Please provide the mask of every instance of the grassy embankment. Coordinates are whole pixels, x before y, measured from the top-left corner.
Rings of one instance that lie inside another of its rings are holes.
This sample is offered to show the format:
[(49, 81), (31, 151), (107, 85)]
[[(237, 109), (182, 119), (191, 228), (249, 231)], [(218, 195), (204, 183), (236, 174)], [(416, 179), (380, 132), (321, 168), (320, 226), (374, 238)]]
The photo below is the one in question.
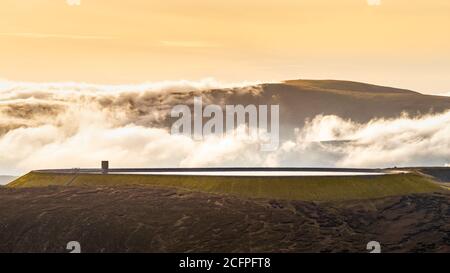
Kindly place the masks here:
[(73, 174), (54, 174), (31, 172), (9, 184), (8, 187), (17, 188), (55, 186), (165, 186), (197, 191), (221, 194), (229, 194), (242, 197), (284, 199), (311, 201), (331, 201), (365, 199), (409, 194), (435, 192), (443, 189), (427, 177), (415, 173), (374, 176), (350, 176), (342, 177), (338, 176), (328, 177), (219, 177), (203, 176), (197, 177), (193, 176), (139, 175), (129, 175)]

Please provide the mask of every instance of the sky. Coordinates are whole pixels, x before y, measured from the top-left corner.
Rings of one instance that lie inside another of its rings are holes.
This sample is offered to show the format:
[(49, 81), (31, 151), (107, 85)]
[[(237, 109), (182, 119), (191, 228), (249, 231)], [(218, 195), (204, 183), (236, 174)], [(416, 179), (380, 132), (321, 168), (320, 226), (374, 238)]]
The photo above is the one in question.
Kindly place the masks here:
[(0, 0), (0, 79), (27, 82), (84, 82), (106, 84), (121, 84), (176, 80), (198, 80), (211, 77), (224, 82), (257, 81), (268, 82), (292, 79), (346, 79), (412, 89), (426, 93), (450, 94), (450, 36), (447, 31), (450, 24), (450, 2), (446, 0), (216, 0), (126, 0)]

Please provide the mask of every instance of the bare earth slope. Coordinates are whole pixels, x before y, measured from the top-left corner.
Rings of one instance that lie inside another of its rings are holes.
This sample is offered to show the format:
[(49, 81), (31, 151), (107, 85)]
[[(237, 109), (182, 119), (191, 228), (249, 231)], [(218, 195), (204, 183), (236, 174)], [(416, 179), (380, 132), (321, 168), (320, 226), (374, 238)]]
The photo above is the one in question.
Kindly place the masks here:
[(71, 241), (81, 242), (83, 252), (366, 252), (366, 244), (373, 240), (380, 242), (384, 252), (450, 252), (450, 193), (434, 182), (434, 175), (414, 173), (359, 177), (193, 177), (138, 175), (114, 175), (31, 172), (5, 187), (0, 187), (0, 252), (66, 252), (65, 246)]
[(415, 194), (398, 197), (388, 197), (371, 200), (323, 203), (296, 201), (278, 201), (267, 199), (251, 199), (213, 194), (191, 192), (159, 187), (51, 187), (20, 189), (0, 188), (0, 252), (65, 252), (67, 241), (80, 241), (83, 252), (276, 252), (366, 252), (366, 243), (373, 240), (380, 241), (383, 252), (450, 252), (450, 195), (445, 193)]

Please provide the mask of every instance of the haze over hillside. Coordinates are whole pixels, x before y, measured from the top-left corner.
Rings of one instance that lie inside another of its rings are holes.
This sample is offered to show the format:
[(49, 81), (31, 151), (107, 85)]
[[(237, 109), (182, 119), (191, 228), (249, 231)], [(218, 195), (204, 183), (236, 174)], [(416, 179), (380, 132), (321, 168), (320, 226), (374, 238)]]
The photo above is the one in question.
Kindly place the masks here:
[[(450, 97), (426, 95), (413, 91), (348, 81), (326, 80), (292, 80), (281, 83), (258, 84), (238, 87), (226, 86), (213, 82), (167, 82), (152, 84), (121, 86), (107, 86), (78, 84), (34, 84), (12, 85), (3, 89), (0, 97), (5, 103), (0, 106), (1, 113), (11, 119), (0, 122), (0, 133), (21, 127), (31, 127), (44, 118), (54, 115), (61, 115), (68, 111), (71, 103), (75, 103), (84, 107), (90, 104), (104, 111), (110, 111), (112, 115), (123, 115), (125, 119), (117, 123), (126, 123), (130, 122), (147, 127), (160, 127), (167, 128), (171, 126), (170, 109), (177, 104), (187, 104), (192, 106), (194, 96), (202, 96), (204, 104), (233, 105), (271, 105), (276, 104), (280, 105), (280, 124), (287, 130), (302, 126), (306, 119), (311, 119), (318, 115), (334, 115), (357, 122), (364, 123), (376, 118), (394, 118), (406, 113), (412, 116), (434, 113), (441, 113), (450, 109)], [(58, 89), (63, 94), (58, 94)]]
[(257, 96), (251, 93), (234, 92), (234, 93), (223, 92), (216, 90), (211, 93), (213, 103), (221, 102), (225, 104), (258, 104), (263, 105), (280, 104), (280, 119), (283, 136), (289, 136), (292, 132), (292, 128), (302, 127), (305, 120), (314, 118), (318, 115), (334, 115), (360, 123), (365, 123), (376, 118), (395, 118), (404, 113), (414, 116), (433, 113), (441, 113), (450, 109), (450, 97), (427, 95), (408, 90), (379, 86), (356, 82), (329, 80), (294, 80), (281, 83), (259, 85), (261, 89)]
[(0, 175), (0, 185), (5, 185), (9, 183), (10, 182), (11, 182), (17, 178), (18, 177), (10, 176)]
[[(100, 160), (107, 159), (122, 167), (193, 166), (311, 166), (380, 167), (430, 165), (443, 166), (450, 163), (450, 97), (424, 95), (413, 91), (354, 82), (329, 80), (294, 80), (281, 83), (224, 85), (210, 80), (197, 82), (186, 81), (151, 83), (136, 85), (99, 85), (76, 83), (9, 83), (0, 87), (0, 149), (4, 151), (0, 157), (0, 173), (20, 173), (31, 169), (77, 167), (96, 167)], [(233, 105), (267, 105), (278, 104), (280, 108), (280, 149), (272, 153), (260, 153), (259, 142), (248, 143), (232, 136), (195, 142), (192, 138), (171, 135), (169, 130), (174, 119), (170, 118), (170, 111), (176, 105), (182, 104), (192, 106), (194, 96), (201, 96), (204, 104)]]

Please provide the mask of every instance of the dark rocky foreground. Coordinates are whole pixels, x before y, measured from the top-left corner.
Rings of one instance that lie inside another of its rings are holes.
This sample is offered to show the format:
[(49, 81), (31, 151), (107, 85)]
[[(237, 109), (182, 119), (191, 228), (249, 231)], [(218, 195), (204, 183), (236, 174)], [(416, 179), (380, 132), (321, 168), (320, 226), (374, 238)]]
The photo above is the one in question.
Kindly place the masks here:
[(257, 200), (150, 187), (118, 188), (94, 188), (48, 187), (46, 188), (22, 189), (0, 188), (0, 252), (67, 252), (66, 246), (69, 241), (79, 241), (83, 252), (367, 252), (366, 244), (373, 240), (381, 242), (383, 252), (450, 252), (450, 194), (440, 193), (392, 197), (368, 201), (321, 203), (294, 201)]

